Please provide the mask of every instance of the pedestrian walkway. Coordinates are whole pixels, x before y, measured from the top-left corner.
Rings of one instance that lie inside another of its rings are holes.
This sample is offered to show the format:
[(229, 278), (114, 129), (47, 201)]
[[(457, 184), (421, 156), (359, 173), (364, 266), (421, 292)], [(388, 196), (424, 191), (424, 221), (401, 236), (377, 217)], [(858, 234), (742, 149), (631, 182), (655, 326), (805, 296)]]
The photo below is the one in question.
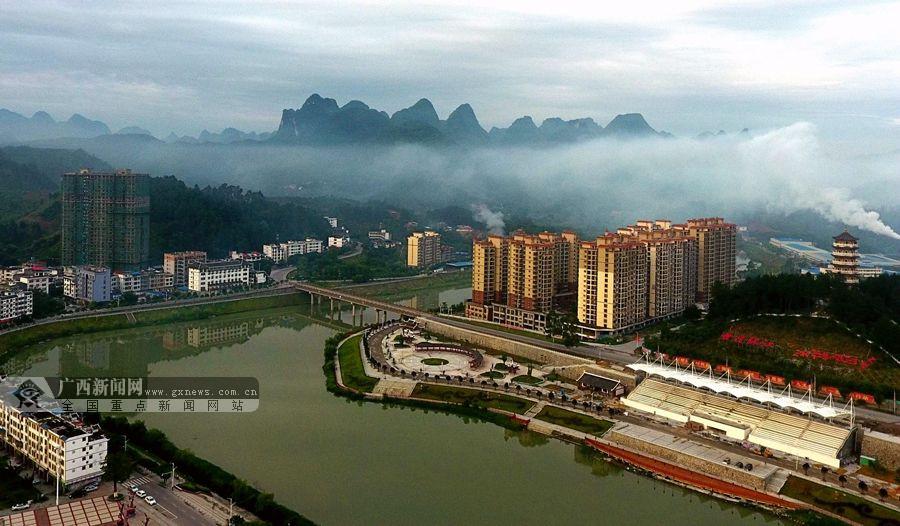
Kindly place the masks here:
[(138, 486), (142, 486), (148, 484), (152, 484), (150, 483), (156, 484), (152, 476), (148, 475), (147, 476), (143, 476), (130, 479), (124, 483), (125, 487), (129, 488), (134, 485)]
[(546, 402), (541, 401), (532, 406), (529, 410), (525, 412), (523, 416), (527, 418), (533, 418), (537, 416), (540, 412), (546, 405)]

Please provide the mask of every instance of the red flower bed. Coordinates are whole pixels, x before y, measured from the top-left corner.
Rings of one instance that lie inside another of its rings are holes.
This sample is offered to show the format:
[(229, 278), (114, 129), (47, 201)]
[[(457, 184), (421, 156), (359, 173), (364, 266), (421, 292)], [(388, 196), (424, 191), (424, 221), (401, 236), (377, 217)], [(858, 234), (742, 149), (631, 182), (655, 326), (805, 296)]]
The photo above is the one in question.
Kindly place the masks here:
[(725, 332), (720, 337), (720, 341), (731, 342), (739, 345), (767, 349), (775, 347), (775, 343), (772, 341), (756, 337), (757, 336), (736, 334), (729, 332)]
[(855, 356), (839, 353), (833, 353), (816, 349), (797, 349), (792, 356), (795, 358), (803, 358), (812, 361), (817, 361), (830, 362), (851, 367), (858, 367), (863, 371), (869, 368), (877, 359), (873, 357), (863, 360)]

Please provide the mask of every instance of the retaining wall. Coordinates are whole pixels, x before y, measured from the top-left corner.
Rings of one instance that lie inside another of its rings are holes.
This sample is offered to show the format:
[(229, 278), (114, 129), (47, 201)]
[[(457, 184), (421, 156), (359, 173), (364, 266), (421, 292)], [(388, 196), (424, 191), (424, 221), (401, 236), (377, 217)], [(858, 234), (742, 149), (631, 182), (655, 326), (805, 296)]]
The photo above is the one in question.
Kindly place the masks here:
[(512, 356), (517, 356), (552, 366), (594, 365), (594, 360), (569, 355), (538, 346), (519, 342), (497, 336), (481, 333), (471, 330), (443, 323), (439, 321), (423, 318), (418, 318), (417, 323), (429, 332), (447, 337), (457, 341), (465, 342), (477, 347), (485, 348), (505, 353)]

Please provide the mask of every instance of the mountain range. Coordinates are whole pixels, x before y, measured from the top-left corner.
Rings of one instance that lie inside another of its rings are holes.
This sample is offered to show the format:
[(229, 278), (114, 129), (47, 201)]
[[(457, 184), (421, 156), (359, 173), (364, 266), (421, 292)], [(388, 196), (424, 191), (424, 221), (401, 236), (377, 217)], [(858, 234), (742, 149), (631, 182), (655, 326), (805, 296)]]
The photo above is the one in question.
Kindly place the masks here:
[(567, 120), (559, 118), (547, 118), (538, 126), (530, 116), (519, 117), (507, 128), (492, 128), (489, 133), (482, 127), (470, 104), (462, 104), (449, 114), (446, 120), (441, 120), (431, 102), (423, 98), (410, 107), (397, 111), (393, 115), (371, 108), (361, 101), (353, 100), (340, 107), (334, 99), (312, 94), (299, 109), (285, 109), (278, 129), (268, 141), (285, 144), (314, 144), (390, 143), (403, 142), (468, 145), (532, 145), (565, 143), (601, 137), (633, 138), (638, 137), (670, 137), (666, 132), (658, 132), (649, 125), (641, 114), (633, 113), (616, 116), (605, 128), (590, 118)]
[[(171, 133), (160, 142), (171, 144), (213, 144), (260, 143), (320, 145), (413, 143), (468, 146), (495, 145), (548, 145), (573, 142), (600, 137), (670, 137), (668, 133), (655, 131), (639, 113), (617, 115), (605, 128), (590, 118), (566, 120), (556, 117), (546, 119), (538, 126), (529, 115), (517, 119), (507, 128), (492, 127), (489, 132), (482, 127), (470, 104), (461, 104), (442, 121), (432, 103), (424, 97), (414, 104), (391, 115), (357, 100), (339, 106), (335, 99), (312, 94), (299, 109), (284, 109), (277, 130), (273, 132), (245, 132), (229, 126), (217, 134), (204, 130), (196, 137)], [(47, 145), (47, 141), (75, 139), (96, 139), (102, 143), (123, 141), (140, 143), (159, 140), (148, 130), (135, 126), (127, 126), (113, 134), (105, 123), (74, 114), (66, 121), (56, 121), (47, 112), (39, 111), (30, 118), (6, 109), (0, 109), (0, 144), (33, 144)]]

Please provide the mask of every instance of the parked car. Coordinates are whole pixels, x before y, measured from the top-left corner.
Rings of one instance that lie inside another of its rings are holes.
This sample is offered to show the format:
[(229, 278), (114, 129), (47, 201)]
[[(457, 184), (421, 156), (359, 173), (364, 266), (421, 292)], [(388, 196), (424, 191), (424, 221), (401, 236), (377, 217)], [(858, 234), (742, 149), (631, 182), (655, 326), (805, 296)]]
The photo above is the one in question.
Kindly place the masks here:
[(157, 504), (157, 502), (155, 498), (151, 496), (148, 495), (144, 500), (150, 505), (153, 506)]
[(30, 500), (25, 503), (17, 504), (11, 507), (12, 511), (20, 511), (28, 509), (31, 505), (33, 501)]
[(139, 486), (135, 485), (131, 485), (129, 489), (132, 493), (136, 493), (139, 489)]
[(85, 492), (89, 492), (96, 491), (99, 487), (100, 486), (96, 484), (93, 484), (86, 486), (84, 489)]
[(143, 498), (147, 496), (147, 494), (144, 490), (140, 490), (140, 489), (135, 492), (135, 495), (139, 497), (139, 498)]

